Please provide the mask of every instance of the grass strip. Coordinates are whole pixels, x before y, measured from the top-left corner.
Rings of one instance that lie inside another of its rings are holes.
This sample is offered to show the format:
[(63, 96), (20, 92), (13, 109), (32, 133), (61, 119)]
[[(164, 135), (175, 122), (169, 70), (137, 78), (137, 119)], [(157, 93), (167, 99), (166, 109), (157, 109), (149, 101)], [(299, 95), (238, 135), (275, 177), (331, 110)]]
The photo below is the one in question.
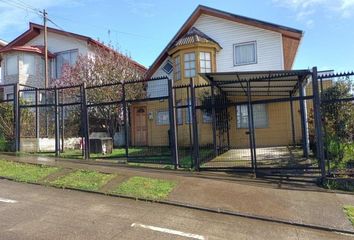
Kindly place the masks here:
[(344, 207), (343, 205), (344, 212), (347, 214), (348, 218), (351, 222), (354, 227), (354, 206), (350, 205), (345, 205)]
[(115, 194), (120, 194), (134, 197), (145, 198), (155, 200), (159, 200), (167, 198), (168, 195), (173, 189), (176, 185), (176, 183), (172, 181), (150, 178), (136, 176), (130, 178), (126, 181), (120, 184), (112, 193)]
[(30, 182), (37, 183), (38, 181), (59, 170), (59, 168), (40, 165), (35, 165), (23, 163), (13, 162), (4, 160), (0, 160), (0, 176), (9, 178), (22, 182)]
[(50, 184), (57, 187), (66, 188), (72, 188), (85, 190), (92, 191), (97, 191), (110, 180), (116, 176), (117, 175), (111, 174), (107, 174), (94, 171), (86, 170), (77, 170), (75, 171), (50, 182)]

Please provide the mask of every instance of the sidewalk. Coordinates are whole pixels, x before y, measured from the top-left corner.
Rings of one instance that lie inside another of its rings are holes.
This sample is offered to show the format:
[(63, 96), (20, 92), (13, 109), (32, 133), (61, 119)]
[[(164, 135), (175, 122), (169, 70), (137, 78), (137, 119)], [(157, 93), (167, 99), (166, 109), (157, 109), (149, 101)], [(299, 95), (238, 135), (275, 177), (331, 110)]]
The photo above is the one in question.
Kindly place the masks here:
[(23, 162), (50, 165), (64, 168), (85, 169), (95, 170), (108, 173), (116, 173), (125, 177), (136, 176), (140, 176), (174, 180), (179, 184), (169, 196), (167, 200), (178, 202), (201, 207), (239, 212), (245, 214), (261, 216), (306, 224), (317, 225), (350, 231), (354, 230), (342, 209), (343, 205), (354, 205), (354, 195), (350, 194), (332, 193), (310, 184), (281, 184), (278, 182), (261, 179), (253, 179), (249, 176), (236, 175), (224, 173), (214, 173), (210, 172), (194, 173), (189, 172), (153, 169), (130, 167), (126, 167), (121, 165), (90, 161), (91, 162), (85, 162), (62, 160), (56, 160), (52, 158), (37, 157), (31, 156), (19, 157), (4, 155), (0, 155), (0, 159), (4, 159)]

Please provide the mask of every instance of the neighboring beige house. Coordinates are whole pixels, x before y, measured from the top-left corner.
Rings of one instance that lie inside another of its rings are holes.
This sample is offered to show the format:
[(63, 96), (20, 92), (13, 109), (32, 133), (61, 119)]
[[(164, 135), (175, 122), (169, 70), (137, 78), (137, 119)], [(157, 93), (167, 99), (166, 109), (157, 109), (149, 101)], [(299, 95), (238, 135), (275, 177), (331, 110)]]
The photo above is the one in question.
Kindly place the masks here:
[[(3, 40), (0, 39), (0, 50), (7, 45), (7, 42)], [(1, 70), (1, 61), (0, 64), (0, 85), (3, 84)], [(0, 88), (0, 99), (3, 99), (3, 88)]]
[[(189, 84), (190, 78), (194, 78), (196, 84), (207, 83), (198, 73), (285, 70), (291, 70), (303, 35), (303, 31), (242, 16), (203, 6), (198, 6), (150, 67), (147, 73), (148, 77), (154, 77), (167, 76), (173, 80), (174, 85), (180, 85)], [(168, 144), (167, 130), (169, 130), (167, 105), (161, 101), (136, 105), (131, 114), (133, 122), (132, 135), (133, 144), (159, 146)], [(276, 103), (272, 104), (261, 104), (255, 107), (255, 119), (257, 131), (260, 140), (258, 142), (260, 146), (284, 145), (291, 143), (290, 113), (288, 103)], [(248, 146), (248, 137), (245, 133), (247, 129), (247, 117), (247, 107), (237, 106), (228, 108), (232, 119), (230, 123), (231, 146), (243, 147)], [(178, 132), (178, 140), (180, 144), (188, 145), (190, 141), (189, 127), (190, 123), (188, 109), (184, 109), (177, 112)], [(210, 118), (199, 112), (198, 117), (199, 138), (202, 145), (207, 145), (211, 143), (212, 128)], [(153, 97), (159, 97), (167, 94), (167, 80), (160, 80), (148, 84), (148, 94)], [(188, 104), (188, 97), (185, 93), (177, 94), (176, 101), (182, 105)], [(296, 111), (296, 138), (300, 141), (300, 113)]]
[[(0, 49), (1, 64), (2, 68), (1, 72), (2, 84), (11, 84), (18, 83), (29, 86), (43, 88), (45, 87), (44, 74), (44, 26), (30, 22), (28, 30), (12, 41), (5, 47)], [(50, 61), (49, 68), (49, 75), (51, 79), (57, 79), (61, 77), (63, 64), (73, 65), (79, 55), (87, 55), (94, 54), (94, 47), (99, 47), (107, 49), (107, 47), (99, 42), (89, 37), (48, 27), (48, 57)], [(13, 92), (12, 87), (4, 87), (4, 96), (7, 100), (13, 98)], [(144, 72), (146, 71), (145, 67), (133, 61), (137, 68)]]

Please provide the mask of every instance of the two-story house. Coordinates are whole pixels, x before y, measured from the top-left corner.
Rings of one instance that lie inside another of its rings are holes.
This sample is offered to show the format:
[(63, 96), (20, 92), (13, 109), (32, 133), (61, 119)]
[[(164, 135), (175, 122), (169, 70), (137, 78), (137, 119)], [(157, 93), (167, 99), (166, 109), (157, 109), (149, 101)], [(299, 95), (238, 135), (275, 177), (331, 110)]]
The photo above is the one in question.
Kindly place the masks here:
[[(44, 71), (44, 26), (30, 22), (29, 29), (4, 47), (0, 49), (1, 65), (2, 67), (1, 72), (2, 84), (13, 84), (17, 83), (33, 87), (45, 88)], [(109, 49), (108, 47), (97, 41), (89, 37), (48, 27), (47, 30), (47, 39), (49, 66), (48, 71), (50, 80), (55, 79), (60, 79), (64, 65), (74, 65), (79, 55), (93, 55), (95, 48)], [(13, 98), (13, 87), (4, 87), (4, 96), (7, 100)], [(146, 71), (145, 67), (136, 62), (131, 60), (138, 69), (143, 73)]]
[[(203, 6), (198, 6), (157, 58), (147, 72), (148, 77), (168, 76), (172, 80), (174, 85), (188, 84), (193, 77), (196, 84), (207, 83), (199, 73), (283, 70), (291, 70), (303, 35), (303, 31), (242, 16)], [(167, 131), (169, 127), (168, 118), (169, 113), (166, 104), (156, 103), (146, 103), (134, 108), (132, 114), (133, 125), (139, 125), (132, 129), (132, 136), (133, 144), (159, 146), (168, 144), (168, 135), (162, 133)], [(264, 145), (286, 144), (290, 142), (291, 134), (288, 130), (276, 129), (280, 118), (276, 115), (278, 107), (273, 109), (271, 105), (261, 104), (254, 107), (256, 128), (263, 129), (266, 137), (260, 142)], [(243, 133), (247, 130), (247, 125), (242, 120), (242, 116), (247, 115), (247, 107), (238, 106), (230, 108), (231, 121), (230, 130), (232, 146), (243, 146), (248, 144), (248, 136)], [(190, 137), (188, 131), (190, 120), (188, 109), (177, 109), (178, 139), (179, 143), (188, 145)], [(205, 130), (199, 132), (199, 139), (201, 144), (208, 144), (212, 131), (210, 117), (198, 112), (198, 127)], [(167, 84), (166, 80), (149, 83), (148, 92), (150, 96), (155, 97), (167, 94)], [(176, 95), (177, 104), (185, 105), (189, 103), (189, 97), (185, 94)], [(277, 137), (269, 138), (273, 133), (280, 133)], [(289, 111), (285, 113), (289, 115), (285, 117), (290, 119)], [(296, 125), (299, 129), (299, 120)], [(288, 105), (283, 108), (288, 109)]]

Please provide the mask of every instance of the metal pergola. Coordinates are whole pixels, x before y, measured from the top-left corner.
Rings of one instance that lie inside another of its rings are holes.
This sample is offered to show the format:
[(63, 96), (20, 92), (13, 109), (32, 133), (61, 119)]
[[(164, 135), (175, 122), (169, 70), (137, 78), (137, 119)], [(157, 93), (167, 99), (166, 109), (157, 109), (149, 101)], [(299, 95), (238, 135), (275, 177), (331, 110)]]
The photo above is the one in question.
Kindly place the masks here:
[[(249, 139), (252, 159), (256, 160), (255, 130), (254, 123), (252, 105), (255, 104), (283, 102), (289, 102), (291, 111), (292, 142), (295, 146), (295, 136), (294, 109), (293, 102), (298, 100), (300, 105), (302, 145), (304, 157), (308, 158), (309, 154), (309, 144), (308, 121), (306, 101), (310, 99), (316, 100), (318, 93), (316, 90), (311, 96), (306, 96), (305, 88), (311, 81), (314, 89), (316, 88), (317, 82), (310, 79), (317, 79), (317, 68), (310, 70), (290, 70), (268, 71), (223, 72), (209, 73), (199, 74), (214, 88), (216, 88), (230, 100), (230, 105), (248, 105)], [(317, 105), (316, 110), (319, 110)]]

